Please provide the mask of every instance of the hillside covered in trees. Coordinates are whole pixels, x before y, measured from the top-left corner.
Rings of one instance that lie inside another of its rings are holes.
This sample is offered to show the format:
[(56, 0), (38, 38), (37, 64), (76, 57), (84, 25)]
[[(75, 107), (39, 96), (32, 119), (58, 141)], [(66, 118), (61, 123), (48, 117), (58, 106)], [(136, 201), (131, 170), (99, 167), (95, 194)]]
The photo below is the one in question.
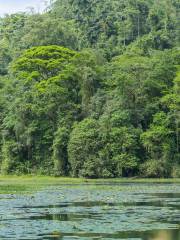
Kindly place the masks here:
[(147, 177), (180, 177), (180, 49), (179, 14), (180, 4), (178, 0), (58, 0), (52, 2), (48, 9), (43, 14), (33, 13), (18, 13), (0, 18), (0, 168), (1, 174), (41, 174), (61, 176), (100, 178), (138, 176)]

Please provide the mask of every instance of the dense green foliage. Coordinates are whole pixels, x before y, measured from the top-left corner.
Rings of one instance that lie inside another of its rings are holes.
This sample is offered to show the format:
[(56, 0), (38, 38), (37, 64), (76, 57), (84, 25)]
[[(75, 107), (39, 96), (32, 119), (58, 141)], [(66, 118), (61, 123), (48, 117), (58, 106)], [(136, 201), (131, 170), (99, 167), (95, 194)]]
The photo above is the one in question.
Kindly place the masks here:
[(113, 0), (57, 0), (52, 3), (45, 13), (41, 14), (34, 13), (30, 14), (24, 13), (8, 15), (0, 19), (0, 165), (1, 173), (38, 173), (50, 175), (98, 178), (138, 176), (151, 177), (180, 177), (180, 59), (178, 21), (179, 2), (175, 0), (123, 0), (119, 1)]

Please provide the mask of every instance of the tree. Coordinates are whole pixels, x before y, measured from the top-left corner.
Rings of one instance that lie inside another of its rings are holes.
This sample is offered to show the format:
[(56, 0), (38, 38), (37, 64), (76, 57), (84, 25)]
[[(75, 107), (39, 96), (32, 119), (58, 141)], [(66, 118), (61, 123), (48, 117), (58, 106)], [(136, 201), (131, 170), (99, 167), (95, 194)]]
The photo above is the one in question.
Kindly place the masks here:
[(110, 172), (109, 176), (119, 177), (126, 176), (136, 175), (140, 159), (140, 144), (138, 144), (141, 131), (141, 129), (135, 129), (132, 125), (130, 121), (130, 113), (126, 110), (120, 110), (118, 103), (113, 99), (108, 103), (103, 115), (101, 116), (100, 120), (101, 132), (100, 132), (103, 143), (103, 147), (100, 152), (101, 159), (104, 159), (104, 164)]
[(170, 175), (171, 171), (172, 163), (172, 159), (174, 148), (173, 140), (172, 136), (173, 132), (170, 128), (170, 124), (169, 120), (167, 116), (164, 112), (158, 112), (154, 117), (153, 122), (148, 130), (141, 135), (141, 138), (143, 143), (149, 154), (149, 160), (143, 166), (143, 173), (145, 176), (152, 177), (167, 177)]
[[(13, 76), (12, 83), (14, 86), (15, 91), (11, 100), (8, 106), (8, 113), (4, 119), (3, 128), (7, 132), (4, 144), (6, 145), (12, 137), (19, 147), (18, 156), (17, 155), (18, 161), (22, 163), (29, 162), (32, 169), (36, 170), (37, 169), (44, 164), (44, 166), (53, 166), (53, 163), (48, 160), (51, 159), (53, 136), (57, 128), (57, 125), (60, 119), (64, 117), (66, 111), (75, 111), (74, 105), (68, 97), (73, 94), (68, 89), (69, 85), (68, 81), (73, 81), (64, 70), (75, 54), (76, 53), (66, 48), (55, 46), (50, 46), (46, 47), (36, 47), (27, 51), (18, 59), (14, 63), (12, 67), (12, 72)], [(73, 84), (70, 85), (73, 89)]]
[(97, 121), (89, 118), (86, 119), (79, 123), (74, 125), (73, 130), (70, 135), (70, 139), (68, 145), (68, 158), (71, 165), (71, 168), (72, 176), (77, 177), (101, 177), (102, 175), (103, 162), (100, 162), (100, 160), (98, 154), (99, 149), (101, 146), (101, 141), (99, 135), (99, 126)]
[(54, 170), (54, 174), (57, 176), (62, 176), (68, 174), (68, 161), (67, 146), (69, 138), (69, 132), (67, 128), (65, 127), (61, 127), (56, 131), (55, 136), (53, 143), (53, 152)]

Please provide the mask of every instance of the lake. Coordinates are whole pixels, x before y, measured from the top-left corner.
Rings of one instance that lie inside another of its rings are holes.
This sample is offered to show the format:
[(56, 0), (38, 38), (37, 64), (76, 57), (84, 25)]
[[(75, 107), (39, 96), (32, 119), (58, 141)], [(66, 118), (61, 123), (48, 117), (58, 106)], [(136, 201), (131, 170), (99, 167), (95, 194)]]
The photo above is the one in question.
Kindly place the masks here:
[(180, 183), (130, 183), (102, 182), (100, 183), (83, 183), (71, 184), (49, 185), (38, 190), (27, 191), (27, 189), (15, 192), (2, 192), (0, 195), (0, 239), (17, 240), (47, 239), (51, 240), (70, 239), (79, 239), (83, 240), (98, 239), (111, 240), (115, 239), (132, 240), (180, 240)]

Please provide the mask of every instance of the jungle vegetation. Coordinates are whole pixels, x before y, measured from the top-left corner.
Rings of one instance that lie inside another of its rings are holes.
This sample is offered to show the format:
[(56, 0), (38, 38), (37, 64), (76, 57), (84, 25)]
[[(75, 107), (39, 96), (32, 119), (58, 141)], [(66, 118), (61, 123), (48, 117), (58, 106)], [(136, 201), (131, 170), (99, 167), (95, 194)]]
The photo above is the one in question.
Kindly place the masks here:
[(107, 178), (141, 176), (146, 177), (180, 177), (180, 78), (179, 13), (180, 5), (179, 0), (58, 0), (52, 2), (44, 13), (19, 13), (5, 16), (0, 19), (0, 168), (1, 174), (36, 174), (93, 178)]

